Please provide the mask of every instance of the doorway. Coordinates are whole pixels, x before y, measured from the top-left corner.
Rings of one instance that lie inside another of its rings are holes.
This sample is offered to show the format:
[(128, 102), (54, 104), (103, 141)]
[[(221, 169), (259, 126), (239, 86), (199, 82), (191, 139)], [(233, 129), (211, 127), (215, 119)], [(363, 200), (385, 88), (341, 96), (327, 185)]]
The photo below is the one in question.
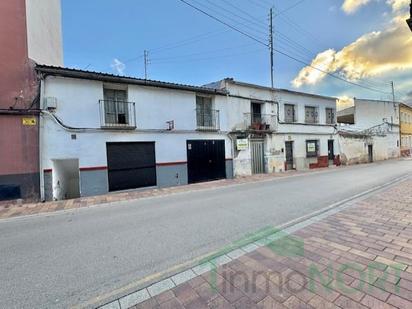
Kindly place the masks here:
[(252, 174), (261, 174), (265, 173), (264, 149), (264, 141), (262, 140), (252, 140), (250, 141), (251, 149), (251, 156), (252, 170)]
[(334, 149), (334, 140), (328, 140), (328, 155), (329, 165), (333, 164), (335, 158)]
[(368, 145), (368, 162), (371, 163), (373, 162), (373, 145)]
[(225, 140), (187, 140), (187, 153), (188, 175), (188, 180), (189, 184), (227, 178), (226, 177)]
[(286, 170), (293, 170), (294, 168), (293, 150), (293, 141), (289, 141), (285, 142), (286, 163)]
[(78, 198), (80, 197), (80, 184), (79, 163), (79, 159), (64, 159), (60, 160), (53, 160), (52, 178), (53, 180), (53, 200), (62, 200)]

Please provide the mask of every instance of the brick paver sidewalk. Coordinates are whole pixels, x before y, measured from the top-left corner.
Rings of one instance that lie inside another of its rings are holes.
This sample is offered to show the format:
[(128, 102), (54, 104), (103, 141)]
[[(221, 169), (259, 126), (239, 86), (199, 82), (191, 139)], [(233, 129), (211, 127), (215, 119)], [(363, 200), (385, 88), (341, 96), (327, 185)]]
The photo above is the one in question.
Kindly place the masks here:
[(102, 195), (61, 201), (55, 201), (43, 203), (19, 203), (16, 201), (0, 203), (0, 219), (43, 213), (80, 208), (109, 203), (122, 201), (137, 200), (143, 198), (168, 195), (182, 192), (195, 191), (228, 186), (236, 184), (247, 183), (285, 177), (294, 176), (317, 172), (312, 170), (310, 171), (304, 171), (300, 172), (292, 171), (286, 173), (266, 174), (222, 180), (182, 186), (156, 189), (133, 190)]
[(311, 308), (412, 308), (412, 180), (408, 180), (382, 192), (357, 202), (353, 206), (302, 229), (295, 233), (237, 258), (213, 271), (205, 273), (141, 303), (133, 308)]

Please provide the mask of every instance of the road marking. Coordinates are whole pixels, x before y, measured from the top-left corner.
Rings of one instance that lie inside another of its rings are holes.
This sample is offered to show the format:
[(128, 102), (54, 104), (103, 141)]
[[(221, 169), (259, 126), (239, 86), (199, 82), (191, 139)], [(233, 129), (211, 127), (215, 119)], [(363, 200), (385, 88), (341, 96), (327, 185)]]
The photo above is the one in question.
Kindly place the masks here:
[[(173, 282), (173, 278), (185, 272), (191, 271), (197, 275), (201, 275), (208, 272), (216, 267), (213, 262), (218, 266), (228, 263), (233, 259), (229, 254), (242, 254), (252, 252), (261, 247), (268, 241), (270, 242), (278, 237), (279, 232), (265, 237), (260, 240), (255, 241), (240, 248), (236, 248), (230, 252), (219, 256), (215, 256), (220, 250), (213, 252), (179, 265), (175, 266), (168, 270), (153, 274), (119, 289), (95, 298), (87, 302), (71, 308), (83, 308), (91, 306), (97, 306), (105, 300), (110, 301), (111, 298), (126, 292), (134, 287), (137, 288), (145, 283), (149, 282), (152, 284), (148, 288), (150, 294), (155, 293), (152, 297), (159, 294), (158, 291), (164, 292), (173, 288), (179, 284)], [(412, 177), (409, 173), (383, 184), (372, 188), (348, 198), (342, 200), (312, 213), (289, 221), (276, 228), (284, 232), (291, 234), (297, 231), (321, 220), (344, 209), (352, 206), (354, 201), (362, 198), (366, 198), (371, 194), (391, 187)], [(116, 299), (108, 303), (99, 309), (106, 309), (105, 306), (110, 305), (116, 306), (120, 299)], [(193, 267), (197, 262), (207, 259), (214, 256), (211, 261)], [(122, 297), (120, 300), (134, 294), (147, 289), (143, 289), (128, 295)], [(152, 293), (150, 293), (150, 288), (155, 286)], [(174, 277), (168, 274), (175, 272)], [(162, 280), (155, 283), (153, 283), (154, 280)], [(176, 273), (177, 269), (181, 271)], [(162, 289), (168, 286), (168, 289)], [(120, 307), (124, 309), (128, 307)], [(186, 266), (186, 269), (182, 269)]]

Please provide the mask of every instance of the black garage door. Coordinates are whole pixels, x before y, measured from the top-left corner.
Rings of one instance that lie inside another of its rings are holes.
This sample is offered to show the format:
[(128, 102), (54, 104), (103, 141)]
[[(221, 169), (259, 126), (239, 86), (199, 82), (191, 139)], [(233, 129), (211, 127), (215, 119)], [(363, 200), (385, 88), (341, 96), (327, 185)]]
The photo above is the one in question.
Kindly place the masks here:
[(156, 185), (156, 173), (155, 150), (155, 144), (152, 142), (130, 142), (125, 143), (107, 143), (108, 178), (109, 180), (109, 191), (114, 191), (131, 189)]
[(187, 140), (187, 147), (188, 171), (188, 182), (193, 183), (226, 178), (225, 153), (225, 144), (224, 140)]

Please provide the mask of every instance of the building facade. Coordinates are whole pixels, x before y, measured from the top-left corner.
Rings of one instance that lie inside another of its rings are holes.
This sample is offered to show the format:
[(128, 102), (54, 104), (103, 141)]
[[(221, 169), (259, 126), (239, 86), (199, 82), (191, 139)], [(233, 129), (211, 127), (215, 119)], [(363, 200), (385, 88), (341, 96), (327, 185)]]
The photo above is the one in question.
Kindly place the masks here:
[(339, 132), (339, 146), (341, 150), (341, 159), (343, 164), (348, 165), (386, 160), (400, 157), (400, 134), (399, 103), (385, 101), (354, 99), (354, 106), (338, 112)]
[(42, 79), (42, 122), (40, 143), (42, 158), (41, 162), (42, 178), (41, 190), (44, 200), (56, 200), (102, 194), (115, 191), (155, 186), (160, 187), (172, 186), (233, 177), (232, 158), (232, 146), (226, 125), (228, 115), (225, 108), (227, 100), (226, 92), (213, 89), (137, 79), (90, 72), (43, 66), (39, 66), (38, 71)]
[(34, 69), (36, 62), (58, 65), (62, 65), (62, 51), (60, 17), (60, 0), (13, 0), (13, 1), (0, 1), (0, 63), (0, 168), (0, 200), (23, 198), (28, 199), (37, 199), (39, 195), (39, 128), (38, 124), (39, 116), (39, 86)]
[(404, 104), (400, 104), (400, 131), (401, 137), (400, 141), (401, 147), (401, 155), (404, 156), (411, 156), (412, 154), (412, 107), (408, 105)]
[(325, 167), (340, 164), (339, 149), (336, 137), (336, 98), (321, 96), (281, 89), (275, 89), (236, 81), (232, 79), (226, 79), (209, 85), (228, 92), (228, 125), (231, 137), (234, 142), (234, 156), (233, 160), (235, 176), (241, 176), (262, 173), (282, 172), (286, 170), (300, 170)]

